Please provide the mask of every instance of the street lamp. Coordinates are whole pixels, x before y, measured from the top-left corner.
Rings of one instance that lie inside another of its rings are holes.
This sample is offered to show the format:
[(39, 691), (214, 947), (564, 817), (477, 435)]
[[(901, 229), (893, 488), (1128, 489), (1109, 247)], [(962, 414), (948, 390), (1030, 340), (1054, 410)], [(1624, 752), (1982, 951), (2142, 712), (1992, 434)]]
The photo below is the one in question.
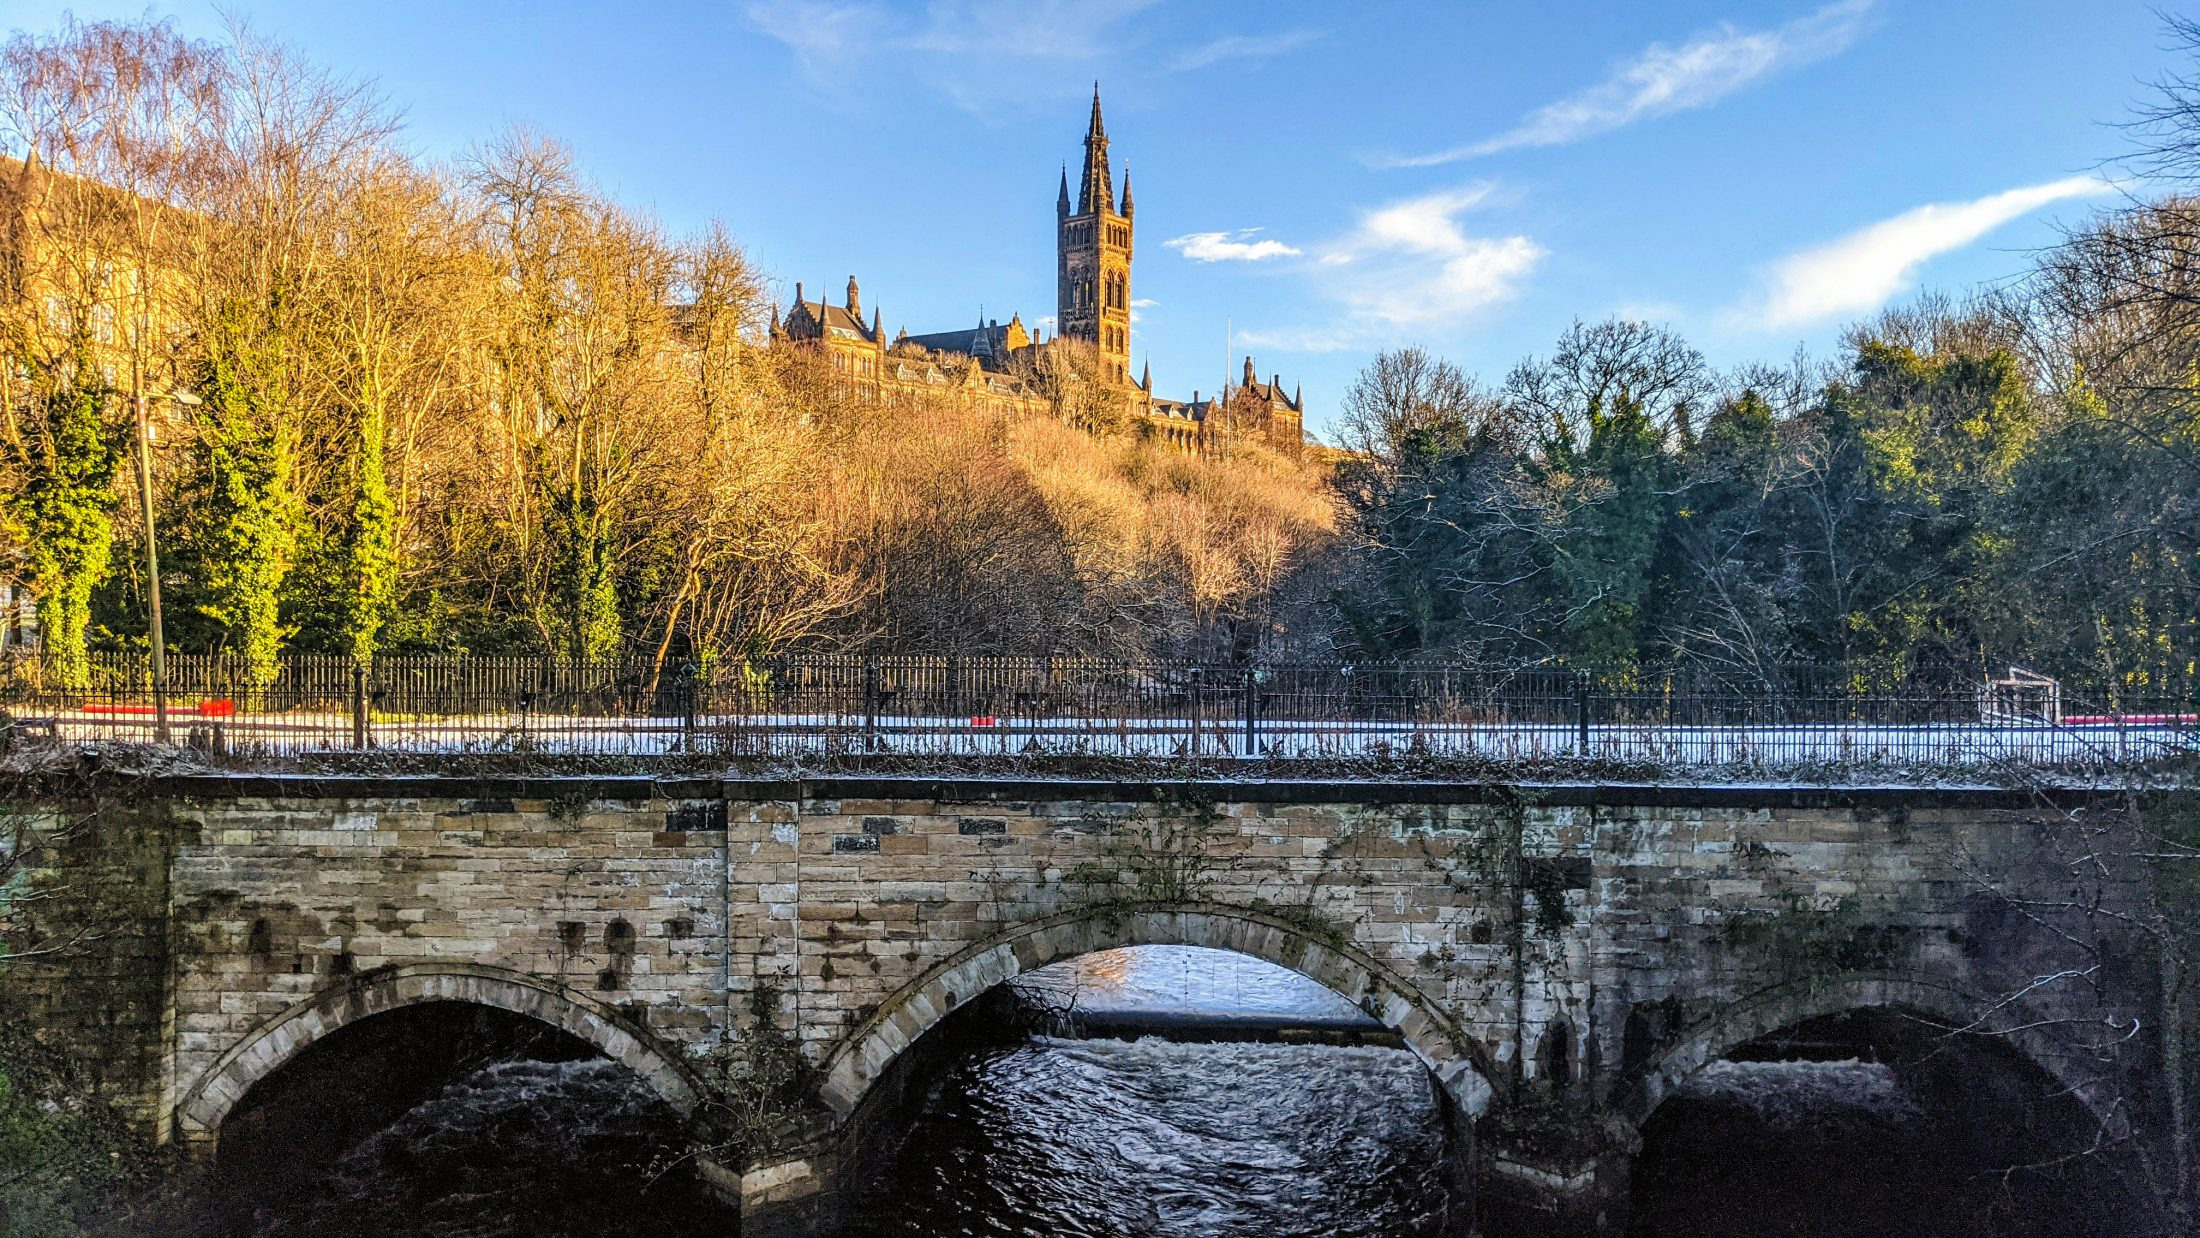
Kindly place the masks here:
[[(138, 475), (144, 533), (149, 609), (150, 665), (155, 712), (154, 741), (165, 744), (170, 741), (164, 655), (164, 634), (161, 602), (159, 564), (155, 533), (151, 456), (152, 429), (148, 409), (148, 397), (141, 379), (133, 383)], [(196, 405), (202, 401), (188, 392), (174, 391), (164, 397), (177, 404)]]

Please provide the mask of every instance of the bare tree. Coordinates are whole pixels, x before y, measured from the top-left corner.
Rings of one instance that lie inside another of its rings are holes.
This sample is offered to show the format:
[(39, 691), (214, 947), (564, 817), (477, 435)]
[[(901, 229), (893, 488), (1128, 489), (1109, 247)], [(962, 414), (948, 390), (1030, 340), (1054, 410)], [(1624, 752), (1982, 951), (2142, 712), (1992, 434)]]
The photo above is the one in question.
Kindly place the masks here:
[(1337, 433), (1342, 447), (1367, 459), (1394, 463), (1416, 435), (1440, 441), (1454, 440), (1466, 434), (1485, 431), (1507, 439), (1515, 437), (1506, 406), (1450, 363), (1415, 347), (1379, 353), (1355, 378), (1341, 402)]
[(1718, 383), (1699, 352), (1670, 330), (1637, 321), (1611, 320), (1589, 325), (1577, 320), (1561, 337), (1549, 358), (1529, 358), (1508, 374), (1503, 392), (1546, 445), (1575, 451), (1586, 444), (1593, 419), (1609, 414), (1622, 399), (1637, 402), (1653, 424), (1668, 431), (1681, 426), (1699, 411)]

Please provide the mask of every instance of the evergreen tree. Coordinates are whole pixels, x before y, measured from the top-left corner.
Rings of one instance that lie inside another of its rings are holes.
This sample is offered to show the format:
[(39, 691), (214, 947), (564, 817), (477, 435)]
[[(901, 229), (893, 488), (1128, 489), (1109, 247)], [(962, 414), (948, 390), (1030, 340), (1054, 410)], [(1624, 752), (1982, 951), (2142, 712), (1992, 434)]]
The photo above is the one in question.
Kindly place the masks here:
[(0, 448), (21, 480), (12, 491), (1, 491), (9, 521), (22, 531), (31, 592), (36, 598), (48, 673), (61, 688), (82, 688), (90, 681), (87, 638), (93, 591), (108, 575), (112, 553), (118, 444), (104, 413), (114, 394), (91, 357), (87, 339), (80, 338), (73, 353), (63, 363), (19, 368), (34, 377), (28, 415), (21, 418), (19, 434), (0, 438)]

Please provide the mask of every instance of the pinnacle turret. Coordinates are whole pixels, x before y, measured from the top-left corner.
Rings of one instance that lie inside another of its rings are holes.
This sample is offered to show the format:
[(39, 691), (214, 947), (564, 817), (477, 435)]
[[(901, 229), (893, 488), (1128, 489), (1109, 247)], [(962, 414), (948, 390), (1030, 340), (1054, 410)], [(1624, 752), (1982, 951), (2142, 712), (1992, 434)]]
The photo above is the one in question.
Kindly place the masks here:
[(1113, 191), (1107, 156), (1108, 142), (1101, 117), (1099, 89), (1096, 81), (1091, 123), (1084, 141), (1085, 155), (1078, 207), (1079, 214), (1088, 214), (1096, 211), (1113, 211)]

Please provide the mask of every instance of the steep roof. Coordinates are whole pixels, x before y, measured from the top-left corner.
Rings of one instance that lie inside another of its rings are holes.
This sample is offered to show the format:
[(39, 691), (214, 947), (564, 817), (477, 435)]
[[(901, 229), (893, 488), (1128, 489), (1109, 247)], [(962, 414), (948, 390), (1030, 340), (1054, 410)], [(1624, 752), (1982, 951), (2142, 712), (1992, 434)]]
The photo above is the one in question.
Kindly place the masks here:
[(787, 333), (798, 338), (808, 338), (820, 333), (837, 338), (882, 344), (879, 334), (843, 306), (821, 301), (797, 300), (786, 317)]
[(1239, 397), (1265, 403), (1294, 412), (1302, 412), (1297, 394), (1287, 395), (1281, 386), (1280, 375), (1272, 375), (1269, 382), (1263, 383), (1257, 377), (1252, 357), (1248, 356), (1245, 361), (1243, 377), (1238, 393)]
[(905, 341), (932, 351), (958, 354), (984, 359), (996, 364), (1005, 359), (1007, 354), (1029, 346), (1032, 340), (1020, 322), (1020, 314), (1004, 324), (995, 320), (968, 329), (907, 336)]

